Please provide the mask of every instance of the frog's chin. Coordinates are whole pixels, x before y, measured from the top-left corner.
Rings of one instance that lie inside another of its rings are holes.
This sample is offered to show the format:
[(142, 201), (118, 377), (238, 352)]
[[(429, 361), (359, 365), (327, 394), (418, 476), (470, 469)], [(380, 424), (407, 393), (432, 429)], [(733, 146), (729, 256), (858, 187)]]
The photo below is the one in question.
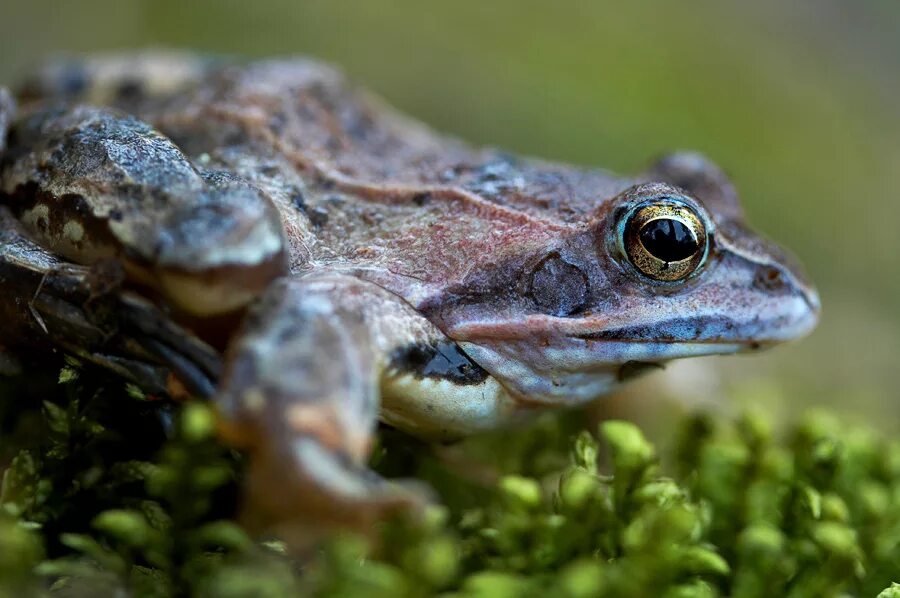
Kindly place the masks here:
[(497, 379), (511, 395), (524, 403), (551, 405), (575, 405), (587, 403), (609, 393), (625, 382), (645, 372), (660, 368), (671, 359), (733, 353), (748, 350), (748, 343), (706, 342), (680, 342), (586, 341), (567, 337), (563, 342), (542, 345), (522, 340), (491, 344), (460, 342), (459, 346), (475, 361)]

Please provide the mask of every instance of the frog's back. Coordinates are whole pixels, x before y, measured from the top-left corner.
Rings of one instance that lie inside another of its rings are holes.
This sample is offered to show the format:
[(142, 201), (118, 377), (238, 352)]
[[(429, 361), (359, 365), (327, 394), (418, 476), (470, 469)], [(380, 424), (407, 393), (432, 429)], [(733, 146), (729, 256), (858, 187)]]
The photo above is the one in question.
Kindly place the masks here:
[[(400, 115), (369, 94), (351, 85), (339, 71), (319, 61), (301, 58), (289, 60), (275, 60), (224, 68), (202, 77), (193, 92), (178, 94), (172, 101), (164, 102), (158, 114), (147, 115), (191, 153), (228, 147), (243, 139), (267, 140), (277, 152), (287, 156), (297, 167), (315, 169), (326, 178), (397, 190), (434, 187), (464, 191), (485, 201), (552, 221), (577, 222), (596, 209), (598, 198), (611, 197), (622, 189), (622, 180), (605, 172), (518, 158), (502, 152), (475, 149), (455, 139), (439, 135), (417, 122)], [(370, 201), (384, 198), (369, 196)]]
[[(147, 121), (173, 140), (195, 163), (206, 169), (222, 169), (241, 175), (266, 192), (281, 212), (291, 251), (292, 268), (296, 271), (326, 268), (359, 273), (416, 302), (466, 280), (474, 264), (501, 263), (510, 255), (527, 254), (529, 246), (546, 247), (549, 238), (570, 235), (584, 229), (605, 202), (634, 182), (605, 173), (522, 159), (491, 150), (477, 150), (398, 115), (376, 99), (350, 85), (339, 71), (320, 62), (303, 58), (259, 62), (246, 65), (224, 65), (187, 56), (169, 86), (155, 79), (143, 84), (141, 78), (162, 76), (154, 61), (178, 62), (172, 54), (100, 58), (78, 65), (80, 79), (96, 76), (97, 82), (84, 81), (66, 100), (104, 102)], [(61, 85), (32, 85), (28, 89), (44, 89), (50, 96), (60, 96)], [(117, 80), (128, 69), (139, 74), (127, 84)], [(54, 77), (66, 75), (64, 71), (49, 69)]]
[(294, 59), (227, 68), (203, 80), (192, 93), (180, 95), (150, 119), (192, 155), (209, 155), (271, 190), (294, 241), (295, 268), (318, 266), (355, 270), (413, 300), (432, 295), (468, 279), (471, 270), (530, 253), (528, 247), (546, 247), (549, 239), (581, 232), (608, 199), (634, 183), (597, 170), (591, 171), (519, 158), (492, 150), (477, 150), (399, 115), (373, 97), (351, 86), (337, 70), (314, 60)]

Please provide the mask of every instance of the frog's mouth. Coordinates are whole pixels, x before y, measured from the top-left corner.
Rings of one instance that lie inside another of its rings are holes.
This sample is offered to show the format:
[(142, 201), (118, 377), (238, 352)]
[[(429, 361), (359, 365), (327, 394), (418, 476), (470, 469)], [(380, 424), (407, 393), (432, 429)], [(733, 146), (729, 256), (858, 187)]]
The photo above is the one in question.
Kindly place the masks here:
[(673, 359), (754, 351), (805, 335), (816, 325), (818, 307), (801, 302), (765, 317), (755, 316), (742, 320), (719, 311), (687, 317), (656, 318), (653, 322), (642, 322), (632, 314), (618, 322), (597, 318), (566, 319), (540, 315), (529, 316), (518, 322), (468, 323), (457, 326), (452, 333), (462, 349), (476, 362), (495, 377), (510, 393), (524, 401), (545, 404), (575, 404), (590, 401), (610, 391), (640, 373), (657, 368)]

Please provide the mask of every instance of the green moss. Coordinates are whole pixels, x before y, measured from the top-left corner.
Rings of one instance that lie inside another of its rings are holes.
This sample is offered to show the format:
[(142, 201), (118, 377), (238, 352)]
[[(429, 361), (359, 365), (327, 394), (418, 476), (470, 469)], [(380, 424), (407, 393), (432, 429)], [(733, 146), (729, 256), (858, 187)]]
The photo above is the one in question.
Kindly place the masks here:
[(369, 539), (339, 533), (303, 559), (291, 559), (281, 543), (255, 541), (234, 521), (243, 458), (215, 440), (212, 410), (200, 403), (177, 405), (153, 400), (69, 363), (54, 384), (25, 388), (20, 381), (4, 381), (0, 393), (0, 457), (6, 462), (0, 496), (0, 596), (128, 592), (137, 596), (538, 596), (792, 596), (899, 596), (900, 562), (900, 443), (864, 429), (850, 428), (825, 413), (814, 413), (779, 435), (765, 418), (750, 414), (732, 422), (702, 414), (681, 421), (677, 442), (663, 454), (672, 470), (661, 468), (658, 451), (633, 424), (621, 421), (604, 422), (596, 436), (578, 428), (578, 414), (541, 419), (526, 431), (481, 437), (439, 452), (425, 451), (404, 436), (386, 430), (373, 460), (385, 475), (420, 477), (438, 490), (443, 502), (418, 519), (387, 522)]

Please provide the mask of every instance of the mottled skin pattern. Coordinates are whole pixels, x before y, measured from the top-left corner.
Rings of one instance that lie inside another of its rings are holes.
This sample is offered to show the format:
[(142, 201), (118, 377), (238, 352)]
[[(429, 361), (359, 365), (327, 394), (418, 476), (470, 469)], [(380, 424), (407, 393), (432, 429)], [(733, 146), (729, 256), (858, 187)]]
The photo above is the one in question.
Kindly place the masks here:
[[(3, 188), (9, 196), (8, 205), (35, 235), (52, 244), (55, 251), (72, 260), (90, 263), (107, 257), (121, 260), (129, 276), (162, 290), (173, 304), (204, 316), (224, 312), (246, 304), (273, 278), (287, 271), (286, 255), (277, 211), (255, 186), (225, 170), (197, 170), (175, 145), (141, 121), (96, 108), (79, 106), (69, 109), (55, 106), (26, 115), (16, 124), (15, 143), (10, 146), (10, 162), (4, 173)], [(219, 300), (213, 306), (208, 298), (200, 305), (194, 292), (187, 298), (179, 296), (185, 280), (203, 276), (204, 297), (211, 294)], [(246, 287), (239, 289), (228, 281), (240, 278)], [(255, 273), (242, 272), (252, 260)], [(220, 294), (214, 290), (225, 284), (230, 289)]]
[[(496, 426), (547, 406), (580, 404), (606, 393), (635, 373), (674, 358), (753, 349), (806, 334), (816, 323), (819, 299), (792, 259), (745, 228), (735, 189), (718, 168), (695, 153), (674, 154), (633, 178), (470, 148), (403, 118), (352, 86), (333, 68), (307, 59), (274, 60), (239, 66), (168, 54), (100, 58), (47, 67), (23, 86), (18, 116), (12, 124), (0, 175), (0, 215), (8, 238), (0, 264), (0, 283), (21, 297), (28, 293), (82, 309), (85, 289), (110, 301), (141, 306), (124, 313), (105, 343), (69, 326), (42, 326), (22, 301), (0, 300), (0, 307), (20, 324), (1, 341), (12, 345), (40, 328), (49, 340), (109, 367), (130, 364), (119, 373), (146, 385), (160, 384), (160, 374), (136, 371), (143, 363), (172, 372), (193, 391), (213, 393), (220, 406), (225, 437), (252, 450), (251, 485), (256, 501), (277, 519), (312, 512), (324, 520), (363, 521), (385, 509), (414, 502), (416, 493), (380, 480), (364, 468), (377, 418), (422, 437), (449, 438)], [(625, 233), (635, 213), (658, 209), (691, 213), (688, 225), (703, 228), (684, 242), (698, 244), (687, 276), (671, 282), (640, 271)], [(109, 262), (119, 266), (118, 282), (96, 291), (96, 270)], [(82, 265), (61, 278), (48, 251)], [(58, 285), (48, 290), (22, 282), (42, 270)], [(0, 133), (12, 115), (12, 104), (0, 93)], [(225, 371), (219, 380), (216, 352), (196, 336), (225, 349)], [(109, 326), (88, 311), (82, 319), (101, 331)], [(140, 295), (153, 300), (175, 320), (161, 325), (166, 316)]]

